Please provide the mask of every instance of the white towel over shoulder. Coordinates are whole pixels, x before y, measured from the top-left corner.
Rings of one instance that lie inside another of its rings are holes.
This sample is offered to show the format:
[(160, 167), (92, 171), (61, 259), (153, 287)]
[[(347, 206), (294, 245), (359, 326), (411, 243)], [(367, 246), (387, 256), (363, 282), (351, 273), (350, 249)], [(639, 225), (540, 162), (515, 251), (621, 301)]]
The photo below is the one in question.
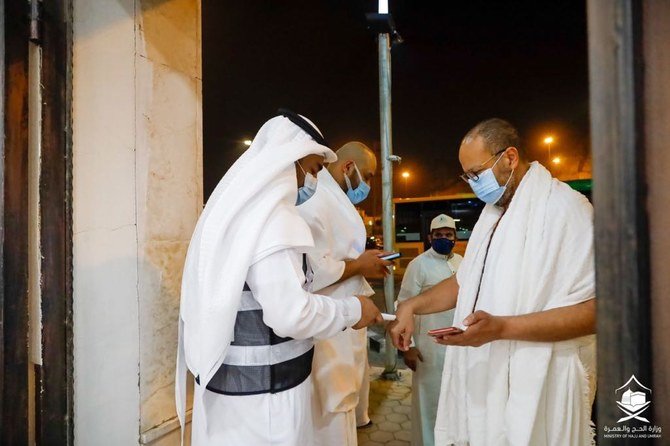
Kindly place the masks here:
[[(478, 348), (447, 347), (436, 428), (436, 445), (529, 445), (590, 444), (592, 437), (589, 419), (594, 385), (594, 371), (591, 365), (595, 335), (560, 343), (496, 341)], [(588, 200), (565, 184), (557, 180), (539, 163), (532, 163), (504, 216), (500, 208), (487, 205), (475, 227), (457, 277), (460, 288), (454, 321), (458, 326), (472, 311), (483, 268), (487, 245), (496, 222), (500, 221), (491, 243), (477, 308), (495, 315), (520, 315), (580, 303), (595, 297), (592, 208)]]

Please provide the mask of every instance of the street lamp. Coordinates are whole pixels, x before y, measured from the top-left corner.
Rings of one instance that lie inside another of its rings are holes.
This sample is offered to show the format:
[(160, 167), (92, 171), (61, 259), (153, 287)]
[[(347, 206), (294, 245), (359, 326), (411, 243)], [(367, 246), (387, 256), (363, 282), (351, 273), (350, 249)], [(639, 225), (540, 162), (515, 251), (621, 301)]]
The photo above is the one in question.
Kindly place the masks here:
[(557, 156), (558, 157), (556, 157), (552, 159), (552, 163), (557, 165), (561, 163), (561, 158)]
[(405, 197), (409, 196), (408, 195), (407, 190), (407, 183), (409, 176), (410, 178), (410, 174), (408, 171), (404, 171), (401, 175), (404, 180)]
[(551, 145), (554, 141), (554, 140), (553, 136), (548, 136), (544, 138), (544, 143), (547, 145), (548, 149), (548, 159), (551, 160)]
[(247, 139), (243, 141), (244, 145), (248, 147), (251, 146), (252, 142), (252, 140), (248, 139)]

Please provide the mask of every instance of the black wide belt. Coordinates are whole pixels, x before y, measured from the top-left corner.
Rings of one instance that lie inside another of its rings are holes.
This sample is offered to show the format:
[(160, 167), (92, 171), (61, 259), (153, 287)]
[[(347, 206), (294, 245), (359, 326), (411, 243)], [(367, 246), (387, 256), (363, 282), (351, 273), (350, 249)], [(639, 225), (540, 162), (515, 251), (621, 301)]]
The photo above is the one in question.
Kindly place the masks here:
[(237, 314), (234, 330), (234, 339), (228, 349), (222, 365), (207, 385), (207, 390), (226, 395), (249, 395), (281, 392), (297, 386), (306, 380), (311, 373), (313, 353), (313, 340), (297, 340), (287, 337), (279, 337), (263, 321), (263, 311), (245, 283), (239, 310)]

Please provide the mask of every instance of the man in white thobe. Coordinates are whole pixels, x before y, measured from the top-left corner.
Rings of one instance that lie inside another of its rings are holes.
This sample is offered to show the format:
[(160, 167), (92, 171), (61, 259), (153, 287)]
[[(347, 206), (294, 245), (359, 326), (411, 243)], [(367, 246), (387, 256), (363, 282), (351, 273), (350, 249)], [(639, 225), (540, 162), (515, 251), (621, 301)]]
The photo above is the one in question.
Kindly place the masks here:
[(317, 188), (316, 176), (326, 161), (335, 161), (336, 156), (327, 146), (317, 128), (303, 117), (284, 110), (261, 128), (247, 152), (231, 167), (212, 194), (199, 220), (188, 250), (182, 283), (176, 392), (178, 414), (183, 427), (186, 392), (186, 368), (196, 377), (191, 444), (196, 446), (209, 445), (255, 446), (272, 445), (292, 446), (314, 444), (311, 371), (314, 338), (328, 338), (350, 327), (359, 328), (381, 320), (381, 315), (369, 298), (351, 295), (336, 299), (310, 293), (311, 269), (304, 253), (314, 244), (309, 227), (297, 212), (296, 205), (309, 199)]
[(593, 439), (590, 415), (595, 389), (595, 300), (592, 207), (586, 198), (552, 176), (540, 163), (526, 161), (516, 129), (503, 119), (490, 119), (475, 126), (463, 139), (459, 153), (464, 178), (483, 202), (487, 203), (474, 229), (458, 273), (422, 294), (399, 305), (396, 322), (390, 329), (394, 343), (403, 350), (407, 350), (413, 330), (413, 314), (426, 314), (455, 308), (454, 325), (465, 331), (440, 337), (436, 340), (447, 346), (435, 434), (436, 445), (499, 446), (589, 445)]
[[(413, 337), (414, 344), (402, 354), (405, 364), (414, 371), (412, 378), (412, 446), (434, 446), (434, 431), (444, 359), (445, 348), (437, 343), (427, 334), (428, 330), (452, 326), (454, 309), (442, 312), (415, 316), (415, 331)], [(444, 214), (440, 214), (431, 221), (429, 239), (431, 247), (411, 261), (406, 269), (398, 296), (398, 302), (403, 302), (424, 292), (446, 279), (456, 274), (463, 257), (452, 252), (456, 241), (456, 227), (454, 219)]]
[[(318, 177), (319, 187), (313, 198), (297, 208), (310, 226), (314, 239), (314, 248), (308, 250), (308, 256), (314, 275), (312, 291), (337, 299), (351, 295), (370, 296), (374, 293), (364, 277), (383, 277), (391, 263), (378, 258), (384, 252), (376, 250), (365, 251), (366, 229), (360, 215), (354, 206), (365, 199), (370, 189), (369, 183), (376, 172), (377, 162), (374, 153), (364, 144), (357, 142), (348, 142), (337, 151), (338, 160), (319, 173)], [(360, 394), (368, 380), (367, 341), (366, 330), (354, 330), (348, 329), (330, 338), (316, 342), (313, 366), (315, 424), (317, 431), (314, 446), (349, 446), (357, 444), (356, 423), (356, 408), (360, 401)]]

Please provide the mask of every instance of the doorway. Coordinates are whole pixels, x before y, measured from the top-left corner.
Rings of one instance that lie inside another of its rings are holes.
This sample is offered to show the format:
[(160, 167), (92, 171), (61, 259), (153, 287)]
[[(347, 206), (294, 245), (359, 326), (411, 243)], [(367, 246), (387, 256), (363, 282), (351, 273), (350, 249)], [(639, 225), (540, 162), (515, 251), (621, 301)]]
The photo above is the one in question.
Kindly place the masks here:
[(0, 4), (0, 18), (3, 22), (1, 74), (2, 82), (2, 128), (4, 136), (2, 148), (2, 220), (0, 312), (1, 363), (0, 442), (4, 444), (72, 444), (72, 398), (71, 229), (69, 114), (70, 1), (50, 2), (2, 0)]

